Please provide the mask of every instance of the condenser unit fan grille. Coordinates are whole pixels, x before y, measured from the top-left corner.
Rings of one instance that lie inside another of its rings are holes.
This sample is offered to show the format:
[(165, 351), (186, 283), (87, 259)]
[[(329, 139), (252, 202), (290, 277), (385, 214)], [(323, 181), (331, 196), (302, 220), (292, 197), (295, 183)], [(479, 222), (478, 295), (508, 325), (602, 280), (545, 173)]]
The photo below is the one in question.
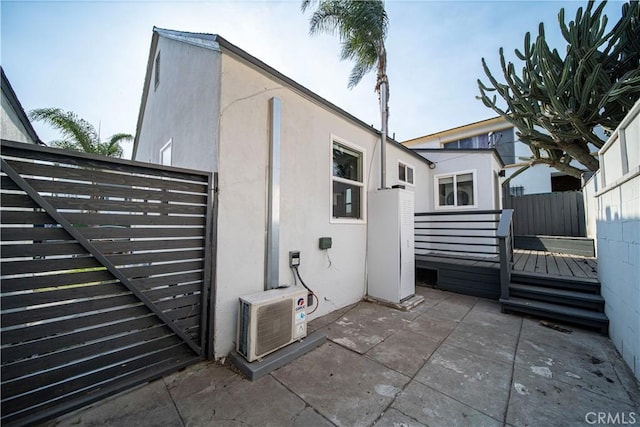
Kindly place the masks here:
[(257, 335), (256, 350), (258, 355), (264, 354), (287, 344), (291, 340), (292, 336), (293, 308), (291, 300), (287, 300), (289, 299), (259, 307), (257, 311)]

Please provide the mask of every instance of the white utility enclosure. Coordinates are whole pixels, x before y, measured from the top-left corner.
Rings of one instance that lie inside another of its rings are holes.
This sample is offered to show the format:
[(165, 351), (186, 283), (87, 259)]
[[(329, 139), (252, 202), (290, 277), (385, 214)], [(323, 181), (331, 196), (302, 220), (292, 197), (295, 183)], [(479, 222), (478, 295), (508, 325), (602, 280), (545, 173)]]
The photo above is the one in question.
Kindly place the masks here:
[(400, 188), (391, 188), (369, 193), (368, 198), (369, 207), (368, 212), (368, 295), (372, 298), (393, 303), (399, 303), (415, 294), (414, 215), (414, 193)]

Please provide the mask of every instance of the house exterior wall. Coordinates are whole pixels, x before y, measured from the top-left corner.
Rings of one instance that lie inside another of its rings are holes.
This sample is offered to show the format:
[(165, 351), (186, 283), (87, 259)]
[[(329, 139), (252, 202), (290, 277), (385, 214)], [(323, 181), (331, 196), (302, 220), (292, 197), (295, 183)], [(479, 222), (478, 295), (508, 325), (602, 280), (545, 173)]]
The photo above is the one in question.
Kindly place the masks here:
[[(433, 171), (424, 162), (419, 155), (409, 152), (398, 144), (392, 143), (388, 143), (386, 153), (387, 159), (386, 174), (388, 187), (396, 185), (405, 185), (405, 188), (415, 193), (415, 212), (424, 212), (431, 208), (432, 193)], [(408, 184), (399, 180), (399, 175), (398, 171), (399, 163), (412, 167), (414, 170), (414, 185)], [(379, 171), (380, 169), (380, 161), (379, 144), (377, 144), (373, 156), (375, 168), (371, 175), (375, 177), (375, 182), (371, 183), (376, 190), (380, 185)]]
[[(300, 275), (317, 296), (320, 304), (309, 320), (361, 300), (366, 291), (367, 193), (380, 187), (380, 136), (375, 130), (327, 105), (293, 83), (240, 54), (225, 41), (219, 45), (210, 38), (201, 41), (208, 47), (194, 46), (200, 42), (189, 34), (161, 30), (154, 33), (150, 56), (136, 147), (136, 160), (161, 163), (160, 151), (168, 141), (172, 141), (171, 165), (218, 172), (215, 291), (214, 347), (216, 357), (224, 357), (235, 347), (238, 297), (262, 291), (265, 287), (266, 239), (269, 201), (268, 190), (270, 122), (270, 99), (277, 96), (281, 103), (279, 213), (279, 285), (294, 285), (294, 278), (288, 263), (288, 252), (295, 249), (301, 253)], [(334, 141), (354, 146), (363, 152), (363, 219), (349, 221), (332, 219), (332, 150)], [(399, 145), (387, 143), (387, 186), (398, 184), (398, 161), (414, 168), (414, 184), (406, 187), (415, 193), (416, 210), (426, 210), (432, 197), (432, 172), (423, 158)], [(155, 57), (160, 52), (160, 83), (154, 88)], [(332, 248), (319, 250), (319, 237), (332, 237)]]
[[(534, 194), (549, 193), (552, 191), (551, 182), (551, 176), (556, 170), (545, 165), (539, 164), (534, 166), (512, 179), (509, 184), (510, 188), (522, 187), (524, 194)], [(516, 163), (505, 166), (505, 178), (509, 178), (522, 167), (526, 164), (521, 162), (520, 158), (527, 158), (531, 157), (531, 151), (527, 145), (519, 141), (514, 144)]]
[(429, 184), (429, 190), (421, 186), (419, 191), (425, 191), (426, 200), (422, 202), (420, 209), (416, 205), (416, 211), (424, 211), (421, 207), (426, 207), (426, 211), (445, 211), (447, 208), (438, 208), (436, 200), (438, 196), (436, 189), (438, 176), (467, 171), (475, 172), (476, 200), (476, 205), (472, 208), (464, 206), (464, 210), (492, 210), (501, 208), (500, 184), (496, 179), (496, 175), (502, 167), (492, 151), (458, 150), (432, 150), (420, 153), (436, 164), (435, 168), (430, 170), (431, 176)]
[(29, 143), (33, 144), (36, 143), (29, 135), (29, 133), (20, 120), (17, 113), (12, 106), (5, 94), (4, 88), (3, 86), (2, 91), (1, 105), (0, 122), (1, 137), (8, 140), (25, 143)]
[(640, 160), (637, 147), (640, 146), (640, 103), (639, 101), (599, 152), (601, 168), (586, 184), (586, 193), (596, 200), (587, 200), (588, 218), (595, 218), (596, 228), (599, 279), (602, 285), (601, 292), (606, 302), (605, 311), (610, 320), (609, 335), (624, 359), (634, 372), (636, 377), (640, 380)]
[[(219, 206), (217, 230), (218, 243), (215, 326), (216, 357), (224, 356), (234, 347), (238, 297), (263, 290), (265, 282), (265, 238), (268, 202), (267, 189), (269, 130), (269, 100), (274, 96), (281, 100), (279, 284), (294, 285), (294, 278), (288, 264), (288, 252), (295, 249), (301, 252), (300, 272), (305, 282), (318, 296), (320, 306), (308, 319), (326, 314), (334, 310), (359, 301), (365, 293), (367, 224), (366, 219), (366, 193), (379, 188), (379, 135), (349, 120), (233, 55), (224, 53), (222, 57), (222, 77), (219, 160)], [(332, 220), (332, 144), (333, 140), (356, 146), (364, 152), (364, 192), (365, 220), (339, 221)], [(430, 182), (428, 165), (403, 149), (390, 144), (387, 154), (389, 185), (397, 182), (397, 164), (399, 160), (415, 167), (416, 183), (420, 186)], [(416, 193), (416, 206), (425, 206), (431, 191), (420, 188)], [(319, 237), (332, 237), (332, 249), (320, 251), (318, 244)]]
[[(220, 93), (220, 53), (206, 48), (191, 45), (162, 37), (158, 37), (155, 47), (150, 56), (150, 62), (153, 66), (143, 113), (144, 117), (137, 135), (138, 141), (135, 160), (160, 164), (160, 149), (172, 140), (171, 165), (215, 172), (217, 168), (217, 123)], [(155, 87), (154, 79), (157, 53), (160, 52), (160, 73), (159, 84)]]
[[(509, 184), (510, 188), (522, 187), (523, 191), (523, 195), (549, 193), (552, 191), (551, 182), (552, 173), (556, 170), (550, 168), (545, 165), (535, 165), (511, 180)], [(508, 178), (520, 169), (522, 166), (505, 166), (505, 178)]]

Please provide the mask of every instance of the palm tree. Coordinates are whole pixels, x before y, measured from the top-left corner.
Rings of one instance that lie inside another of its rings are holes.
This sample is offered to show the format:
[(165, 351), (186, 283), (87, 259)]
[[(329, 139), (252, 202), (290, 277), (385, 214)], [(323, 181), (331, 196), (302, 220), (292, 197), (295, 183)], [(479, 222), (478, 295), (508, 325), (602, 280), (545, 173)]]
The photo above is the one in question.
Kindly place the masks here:
[(389, 92), (388, 77), (386, 72), (387, 60), (385, 45), (388, 26), (388, 17), (382, 0), (303, 0), (301, 8), (304, 13), (312, 4), (317, 4), (317, 8), (313, 13), (310, 19), (310, 35), (321, 33), (337, 34), (341, 42), (341, 59), (355, 61), (348, 83), (349, 88), (355, 87), (367, 73), (376, 68), (377, 73), (375, 90), (378, 94), (381, 117), (381, 188), (386, 188), (386, 144), (388, 129), (388, 104)]
[(118, 133), (113, 135), (106, 141), (100, 141), (100, 137), (93, 125), (80, 118), (74, 113), (70, 111), (66, 112), (58, 108), (43, 108), (39, 109), (35, 109), (29, 112), (31, 120), (45, 122), (62, 133), (63, 139), (49, 142), (51, 145), (58, 148), (119, 158), (122, 157), (123, 151), (120, 145), (120, 141), (129, 141), (133, 139), (132, 135), (124, 133)]

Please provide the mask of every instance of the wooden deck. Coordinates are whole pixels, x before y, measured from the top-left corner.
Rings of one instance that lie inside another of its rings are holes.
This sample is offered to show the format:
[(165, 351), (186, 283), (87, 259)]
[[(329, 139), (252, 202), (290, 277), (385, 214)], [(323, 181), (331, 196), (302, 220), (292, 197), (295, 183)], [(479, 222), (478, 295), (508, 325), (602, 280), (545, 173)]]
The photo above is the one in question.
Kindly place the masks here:
[[(500, 294), (500, 271), (498, 258), (475, 258), (471, 257), (459, 258), (453, 256), (440, 254), (417, 254), (416, 259), (416, 268), (437, 271), (437, 277), (438, 287), (442, 289), (465, 294), (487, 298), (498, 299)], [(546, 276), (550, 279), (557, 278), (561, 280), (582, 280), (597, 281), (597, 262), (595, 258), (582, 256), (531, 250), (514, 249), (514, 257), (513, 274), (536, 276), (540, 279)]]
[[(515, 249), (513, 271), (516, 272), (526, 272), (546, 274), (557, 276), (569, 277), (590, 278), (597, 279), (597, 262), (596, 258), (583, 256), (522, 249)], [(463, 259), (453, 256), (437, 254), (428, 254), (426, 255), (417, 255), (416, 260), (428, 261), (434, 263), (440, 263), (455, 264), (463, 266), (470, 266), (499, 269), (499, 263), (497, 259), (479, 258), (467, 257)]]
[(574, 255), (529, 250), (515, 249), (513, 271), (516, 272), (532, 272), (557, 276), (570, 277), (587, 278), (598, 279), (596, 258)]

